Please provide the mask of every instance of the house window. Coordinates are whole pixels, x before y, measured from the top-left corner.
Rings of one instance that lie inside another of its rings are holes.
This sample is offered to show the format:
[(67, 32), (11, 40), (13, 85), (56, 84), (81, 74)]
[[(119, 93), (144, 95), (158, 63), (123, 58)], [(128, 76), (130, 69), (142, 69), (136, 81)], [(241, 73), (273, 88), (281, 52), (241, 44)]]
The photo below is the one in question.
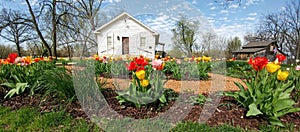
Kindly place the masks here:
[(146, 45), (146, 37), (141, 37), (140, 40), (140, 47), (145, 47)]
[(111, 36), (107, 36), (107, 47), (112, 47), (112, 37)]

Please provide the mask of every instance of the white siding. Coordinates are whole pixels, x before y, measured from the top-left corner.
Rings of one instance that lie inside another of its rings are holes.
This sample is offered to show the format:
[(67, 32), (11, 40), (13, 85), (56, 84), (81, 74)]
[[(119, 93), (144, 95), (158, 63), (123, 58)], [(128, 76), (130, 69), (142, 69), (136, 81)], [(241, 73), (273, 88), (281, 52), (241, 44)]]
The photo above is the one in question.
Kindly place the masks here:
[[(113, 54), (118, 55), (122, 55), (122, 37), (129, 37), (129, 54), (132, 55), (144, 55), (148, 57), (153, 58), (154, 57), (155, 43), (156, 41), (154, 35), (153, 37), (153, 33), (146, 29), (142, 26), (131, 19), (126, 19), (126, 23), (122, 18), (120, 19), (115, 21), (101, 30), (101, 31), (102, 32), (97, 34), (99, 55)], [(112, 49), (107, 49), (107, 36), (111, 36), (112, 38), (112, 45), (115, 47)], [(141, 50), (140, 45), (140, 37), (145, 37), (146, 39), (146, 43), (145, 47)], [(104, 54), (100, 52), (105, 51)], [(148, 53), (144, 51), (152, 52)], [(119, 36), (119, 41), (118, 39)]]

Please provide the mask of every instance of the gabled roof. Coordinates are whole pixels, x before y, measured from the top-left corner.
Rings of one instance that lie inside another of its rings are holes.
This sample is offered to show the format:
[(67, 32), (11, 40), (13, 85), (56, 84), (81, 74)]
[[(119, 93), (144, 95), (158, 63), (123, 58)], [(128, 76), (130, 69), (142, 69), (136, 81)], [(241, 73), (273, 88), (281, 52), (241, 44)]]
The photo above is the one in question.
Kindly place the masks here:
[(266, 49), (264, 48), (244, 48), (246, 49), (235, 50), (237, 51), (232, 51), (232, 53), (253, 53)]
[(145, 25), (141, 22), (136, 19), (132, 16), (125, 12), (124, 12), (122, 13), (107, 23), (103, 25), (94, 31), (94, 33), (100, 33), (102, 29), (103, 29), (108, 26), (112, 24), (116, 21), (123, 18), (130, 19), (132, 20), (147, 30), (148, 30), (154, 34), (156, 35), (160, 35), (152, 29)]
[(271, 41), (267, 41), (255, 42), (251, 42), (243, 46), (243, 48), (250, 48), (261, 47), (265, 47), (271, 44), (271, 43), (275, 43), (277, 42), (273, 40)]

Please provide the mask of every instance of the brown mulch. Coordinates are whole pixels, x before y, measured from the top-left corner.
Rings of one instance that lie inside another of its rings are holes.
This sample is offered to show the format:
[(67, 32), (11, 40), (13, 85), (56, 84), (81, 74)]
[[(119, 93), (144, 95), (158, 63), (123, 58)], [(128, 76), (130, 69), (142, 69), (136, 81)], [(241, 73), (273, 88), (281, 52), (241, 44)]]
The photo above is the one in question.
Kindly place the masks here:
[[(172, 89), (177, 92), (192, 92), (196, 94), (203, 93), (207, 93), (219, 91), (236, 91), (240, 89), (234, 84), (234, 82), (238, 82), (245, 86), (242, 80), (240, 79), (227, 76), (209, 73), (210, 78), (207, 80), (195, 80), (185, 81), (169, 79), (165, 81), (164, 87)], [(107, 88), (115, 88), (114, 82), (115, 83), (121, 84), (121, 86), (125, 86), (127, 88), (129, 85), (129, 79), (107, 78), (105, 78), (101, 77), (101, 81), (102, 80), (108, 84), (104, 87)]]
[[(246, 129), (258, 130), (260, 125), (264, 124), (268, 124), (266, 119), (262, 117), (258, 116), (254, 117), (245, 117), (246, 109), (239, 106), (233, 98), (224, 96), (219, 96), (215, 91), (225, 90), (226, 91), (238, 90), (238, 88), (234, 85), (233, 81), (243, 82), (239, 79), (233, 78), (216, 75), (217, 77), (214, 78), (216, 82), (214, 84), (214, 80), (202, 81), (192, 81), (182, 82), (174, 80), (168, 80), (164, 87), (171, 88), (178, 92), (180, 91), (183, 93), (182, 96), (195, 96), (199, 93), (203, 93), (207, 96), (217, 97), (219, 98), (212, 98), (211, 102), (218, 101), (217, 99), (220, 99), (220, 102), (216, 105), (217, 109), (204, 109), (203, 106), (197, 105), (191, 106), (190, 110), (183, 119), (183, 121), (187, 121), (198, 122), (202, 118), (207, 116), (210, 118), (205, 122), (209, 125), (212, 126), (224, 124), (228, 124)], [(137, 119), (150, 118), (157, 117), (161, 113), (163, 113), (170, 109), (175, 103), (175, 101), (170, 101), (167, 106), (160, 107), (156, 104), (149, 104), (148, 107), (142, 107), (139, 109), (135, 108), (133, 105), (129, 104), (120, 105), (115, 97), (117, 96), (116, 92), (112, 84), (113, 79), (107, 79), (106, 81), (107, 85), (105, 86), (108, 87), (101, 92), (106, 99), (108, 106), (121, 115), (131, 117)], [(10, 107), (14, 110), (23, 107), (36, 107), (42, 112), (48, 112), (58, 110), (60, 109), (62, 103), (64, 107), (67, 103), (63, 100), (57, 101), (56, 97), (48, 97), (46, 101), (41, 95), (36, 95), (32, 96), (22, 95), (14, 97), (10, 99), (3, 99), (4, 95), (3, 91), (0, 85), (0, 102), (2, 106)], [(83, 118), (90, 121), (87, 115), (83, 110), (79, 102), (76, 101), (68, 105), (67, 110), (70, 114), (76, 118)], [(281, 121), (288, 124), (293, 123), (295, 128), (299, 129), (300, 125), (300, 112), (295, 112), (297, 113), (288, 114), (282, 117), (281, 116)], [(185, 115), (183, 111), (176, 111), (174, 118), (179, 115)], [(191, 85), (188, 89), (180, 89), (181, 86), (188, 86)], [(196, 86), (199, 86), (199, 88), (192, 88)], [(300, 105), (298, 100), (298, 107)], [(210, 74), (210, 76), (215, 76), (211, 74)], [(209, 115), (210, 112), (213, 115)], [(213, 86), (216, 85), (217, 87)]]

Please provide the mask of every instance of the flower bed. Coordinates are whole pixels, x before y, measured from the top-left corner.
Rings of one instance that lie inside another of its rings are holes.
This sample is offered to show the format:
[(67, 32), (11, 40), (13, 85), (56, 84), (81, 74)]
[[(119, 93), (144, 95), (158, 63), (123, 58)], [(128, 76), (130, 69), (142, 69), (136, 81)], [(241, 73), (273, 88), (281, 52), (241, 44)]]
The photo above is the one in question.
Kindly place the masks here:
[[(217, 75), (215, 74), (209, 74), (211, 62), (206, 62), (197, 58), (191, 58), (181, 62), (175, 59), (157, 59), (151, 60), (142, 56), (125, 60), (119, 58), (101, 57), (95, 56), (90, 60), (79, 62), (73, 67), (80, 66), (84, 68), (80, 70), (88, 69), (89, 64), (94, 64), (95, 72), (96, 76), (103, 75), (119, 79), (129, 78), (131, 80), (127, 90), (116, 90), (109, 86), (104, 90), (102, 85), (98, 85), (110, 107), (122, 115), (140, 119), (141, 118), (152, 118), (157, 116), (170, 108), (176, 99), (180, 90), (165, 89), (173, 86), (182, 81), (198, 82), (192, 79), (202, 80), (198, 83), (211, 81), (207, 77)], [(284, 59), (279, 56), (277, 61), (273, 62), (269, 62), (264, 58), (256, 58), (249, 61), (250, 65), (243, 65), (246, 67), (251, 67), (247, 69), (248, 75), (244, 79), (246, 85), (240, 85), (241, 80), (229, 80), (232, 86), (234, 81), (239, 81), (235, 88), (240, 88), (240, 91), (228, 92), (226, 96), (221, 96), (221, 102), (207, 123), (212, 126), (219, 125), (224, 123), (251, 129), (259, 129), (259, 125), (269, 123), (282, 126), (292, 122), (295, 128), (299, 128), (300, 123), (297, 119), (300, 117), (299, 110), (299, 71), (294, 68), (288, 71), (278, 64)], [(59, 103), (69, 106), (67, 111), (78, 117), (87, 117), (80, 106), (78, 100), (75, 99), (75, 93), (73, 86), (72, 78), (65, 68), (61, 67), (57, 67), (54, 63), (41, 58), (37, 59), (26, 57), (19, 59), (14, 55), (10, 55), (7, 59), (1, 60), (1, 89), (3, 88), (0, 102), (5, 106), (12, 106), (21, 107), (27, 104), (39, 105), (39, 101), (51, 99), (54, 103), (46, 103), (42, 110), (50, 111), (55, 109), (59, 109)], [(207, 99), (208, 95), (203, 97), (199, 95), (200, 91), (193, 93), (185, 93), (185, 96), (192, 97), (190, 101), (192, 109), (185, 117), (183, 121), (197, 121), (201, 112), (209, 112), (203, 110), (202, 102), (215, 100)], [(169, 77), (175, 79), (178, 73), (181, 73), (177, 80), (168, 80), (164, 75), (169, 75)], [(46, 107), (53, 104), (56, 107)], [(216, 89), (215, 94), (220, 90)], [(205, 76), (201, 76), (200, 71)], [(229, 88), (226, 84), (224, 88)], [(5, 94), (7, 99), (3, 99)], [(187, 92), (190, 89), (186, 88)], [(28, 96), (30, 94), (34, 96)]]

